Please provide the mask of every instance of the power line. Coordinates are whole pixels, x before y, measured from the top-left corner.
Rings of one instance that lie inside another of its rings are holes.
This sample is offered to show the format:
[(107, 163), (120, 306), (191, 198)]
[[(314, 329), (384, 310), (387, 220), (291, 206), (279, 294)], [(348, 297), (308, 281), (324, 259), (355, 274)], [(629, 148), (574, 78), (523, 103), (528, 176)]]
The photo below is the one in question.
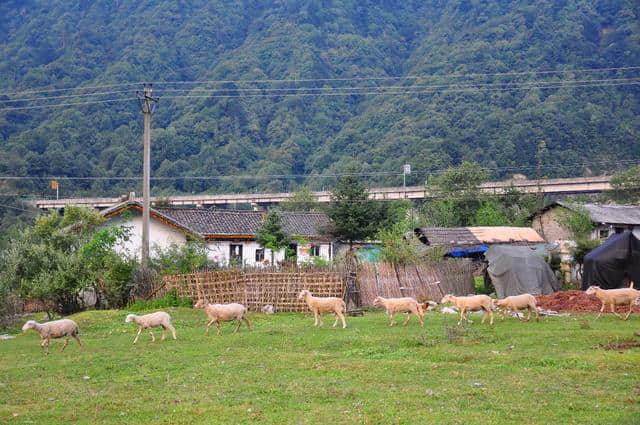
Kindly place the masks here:
[(52, 108), (61, 107), (71, 106), (90, 105), (104, 103), (122, 102), (125, 101), (138, 100), (134, 97), (132, 98), (112, 99), (91, 101), (89, 102), (77, 102), (57, 104), (39, 105), (35, 106), (17, 107), (12, 107), (4, 108), (0, 109), (0, 112), (5, 111), (23, 110)]
[(0, 208), (4, 208), (21, 211), (33, 214), (38, 214), (38, 212), (30, 210), (28, 210), (20, 208), (7, 205), (0, 204)]
[(53, 92), (59, 92), (81, 90), (91, 90), (107, 88), (129, 86), (136, 86), (142, 83), (136, 82), (128, 82), (126, 83), (110, 84), (93, 86), (89, 86), (85, 87), (79, 86), (68, 88), (58, 88), (46, 89), (42, 88), (33, 90), (29, 90), (14, 92), (6, 92), (0, 93), (0, 96), (10, 96), (27, 94), (31, 94)]
[(129, 90), (123, 90), (121, 91), (114, 91), (91, 93), (87, 93), (71, 95), (52, 96), (33, 98), (14, 99), (4, 100), (0, 100), (0, 102), (9, 103), (34, 101), (56, 99), (81, 97), (106, 95), (128, 93), (132, 92)]

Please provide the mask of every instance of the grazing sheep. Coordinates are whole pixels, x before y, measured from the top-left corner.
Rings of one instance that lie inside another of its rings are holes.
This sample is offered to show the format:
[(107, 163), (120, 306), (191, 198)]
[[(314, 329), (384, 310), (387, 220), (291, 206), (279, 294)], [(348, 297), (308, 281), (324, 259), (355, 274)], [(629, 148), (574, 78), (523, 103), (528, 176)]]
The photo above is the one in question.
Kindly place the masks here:
[(148, 328), (152, 338), (152, 342), (155, 342), (155, 337), (152, 331), (152, 327), (162, 327), (162, 341), (166, 340), (166, 331), (167, 329), (171, 330), (174, 340), (177, 340), (175, 329), (172, 324), (172, 320), (169, 314), (162, 311), (152, 313), (141, 316), (138, 316), (134, 314), (130, 314), (126, 316), (125, 323), (129, 323), (133, 322), (140, 327), (132, 344), (136, 344), (139, 337), (143, 329), (147, 329)]
[(486, 295), (480, 295), (456, 297), (451, 294), (447, 294), (442, 298), (441, 303), (445, 303), (450, 302), (460, 309), (460, 320), (458, 323), (459, 326), (463, 320), (473, 323), (473, 321), (467, 318), (465, 314), (466, 311), (474, 311), (483, 310), (484, 312), (481, 323), (484, 323), (487, 315), (490, 317), (490, 325), (493, 325), (493, 304), (491, 298)]
[(45, 350), (45, 354), (49, 354), (49, 346), (51, 338), (57, 338), (66, 337), (64, 345), (62, 347), (61, 352), (63, 352), (69, 342), (69, 337), (73, 337), (77, 341), (80, 346), (82, 345), (78, 336), (79, 329), (75, 321), (68, 319), (62, 319), (48, 322), (42, 324), (32, 320), (27, 321), (22, 328), (23, 332), (34, 328), (40, 335), (42, 340), (41, 347)]
[[(536, 316), (536, 321), (539, 321), (539, 314), (536, 303), (536, 298), (530, 294), (526, 293), (515, 296), (510, 296), (500, 300), (493, 300), (494, 307), (500, 307), (503, 309), (502, 320), (504, 320), (506, 315), (511, 312), (515, 312), (524, 309), (528, 309), (528, 313), (526, 321), (529, 321), (531, 317), (531, 312), (534, 311)], [(518, 316), (521, 321), (523, 319)]]
[(332, 312), (337, 316), (333, 325), (334, 328), (337, 324), (340, 318), (345, 329), (347, 327), (344, 315), (346, 312), (346, 304), (342, 299), (335, 297), (315, 297), (311, 295), (311, 292), (305, 289), (300, 292), (298, 298), (300, 300), (305, 300), (310, 309), (314, 314), (315, 319), (314, 326), (318, 326), (318, 322), (322, 327), (323, 323), (321, 315), (327, 312)]
[(409, 297), (401, 298), (385, 298), (378, 296), (373, 300), (373, 305), (377, 307), (384, 307), (390, 319), (390, 326), (394, 326), (396, 323), (393, 317), (394, 314), (400, 312), (407, 312), (407, 317), (402, 326), (407, 326), (412, 314), (416, 315), (422, 327), (424, 326), (423, 318), (425, 305), (419, 303), (414, 299)]
[(247, 311), (246, 307), (241, 304), (236, 303), (224, 304), (210, 304), (203, 301), (196, 302), (195, 308), (203, 308), (208, 317), (212, 320), (207, 324), (206, 333), (208, 336), (209, 332), (210, 326), (215, 323), (217, 330), (217, 335), (220, 335), (221, 331), (220, 325), (220, 321), (230, 321), (235, 320), (237, 325), (233, 333), (235, 334), (238, 330), (241, 324), (241, 321), (244, 321), (249, 329), (251, 329), (250, 323), (246, 316)]
[(600, 317), (606, 306), (609, 303), (612, 313), (621, 318), (622, 318), (615, 310), (615, 305), (629, 305), (629, 310), (627, 314), (622, 320), (627, 320), (632, 312), (633, 305), (640, 297), (640, 291), (633, 288), (633, 282), (631, 282), (630, 286), (627, 288), (612, 289), (604, 290), (597, 286), (590, 286), (586, 291), (586, 295), (594, 295), (602, 302), (602, 306), (596, 318), (596, 320)]
[(261, 310), (262, 312), (262, 313), (270, 315), (270, 314), (274, 314), (274, 306), (270, 304), (263, 306)]

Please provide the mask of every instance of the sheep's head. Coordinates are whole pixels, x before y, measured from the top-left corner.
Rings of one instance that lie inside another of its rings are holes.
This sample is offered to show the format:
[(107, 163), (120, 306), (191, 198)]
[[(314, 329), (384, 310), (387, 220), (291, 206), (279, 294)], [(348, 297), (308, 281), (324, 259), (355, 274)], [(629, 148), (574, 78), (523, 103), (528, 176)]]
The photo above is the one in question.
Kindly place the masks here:
[(382, 298), (378, 296), (373, 301), (373, 306), (374, 306), (378, 307), (382, 305)]
[(125, 319), (125, 323), (129, 323), (133, 322), (136, 315), (132, 314), (128, 314)]
[(204, 308), (206, 304), (203, 300), (198, 300), (194, 306), (194, 308), (201, 309), (199, 308)]
[(35, 328), (36, 322), (33, 320), (29, 320), (23, 325), (22, 330), (23, 331), (27, 331), (27, 330)]
[(450, 302), (453, 302), (454, 298), (455, 297), (451, 294), (447, 294), (442, 298), (441, 303), (442, 304)]
[(499, 306), (503, 306), (505, 303), (504, 299), (492, 299), (492, 303), (494, 307)]
[(303, 290), (299, 293), (298, 298), (299, 300), (303, 300), (308, 295), (310, 295), (310, 291), (306, 290)]
[(591, 285), (593, 286), (589, 286), (589, 288), (584, 292), (588, 295), (593, 295), (601, 288), (598, 286)]

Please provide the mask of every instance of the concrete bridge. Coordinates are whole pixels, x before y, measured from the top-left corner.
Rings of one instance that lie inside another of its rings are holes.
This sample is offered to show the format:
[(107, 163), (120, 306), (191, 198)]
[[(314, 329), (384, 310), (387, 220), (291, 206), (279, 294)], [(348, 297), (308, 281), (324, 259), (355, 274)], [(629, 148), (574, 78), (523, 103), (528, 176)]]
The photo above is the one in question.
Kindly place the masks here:
[[(481, 190), (486, 193), (498, 195), (512, 188), (516, 189), (524, 193), (536, 193), (540, 191), (546, 194), (559, 195), (597, 193), (611, 189), (608, 175), (597, 177), (586, 177), (536, 180), (518, 179), (495, 182), (487, 182), (481, 186)], [(152, 204), (160, 202), (176, 206), (193, 206), (198, 207), (249, 204), (256, 206), (271, 205), (280, 203), (290, 198), (293, 193), (257, 193), (202, 195), (180, 195), (165, 197), (151, 197)], [(74, 205), (87, 206), (99, 209), (107, 208), (129, 199), (134, 199), (142, 202), (142, 198), (132, 194), (128, 196), (109, 198), (74, 198), (54, 200), (46, 199), (28, 201), (32, 205), (43, 210), (63, 208), (67, 205)], [(369, 188), (369, 198), (376, 200), (423, 200), (431, 197), (425, 190), (425, 186), (409, 186), (403, 187)], [(325, 191), (313, 192), (319, 202), (325, 203), (330, 201), (330, 191)]]

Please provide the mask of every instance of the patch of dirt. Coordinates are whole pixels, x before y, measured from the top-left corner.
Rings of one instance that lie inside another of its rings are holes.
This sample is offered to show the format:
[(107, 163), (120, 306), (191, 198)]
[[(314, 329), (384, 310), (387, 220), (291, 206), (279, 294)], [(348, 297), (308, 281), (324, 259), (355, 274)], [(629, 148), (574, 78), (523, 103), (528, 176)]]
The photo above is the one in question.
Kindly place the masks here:
[[(540, 295), (536, 297), (538, 306), (548, 310), (559, 311), (571, 311), (594, 312), (599, 311), (602, 305), (600, 301), (594, 296), (588, 296), (585, 292), (577, 290), (570, 290), (568, 291), (561, 291), (548, 295)], [(615, 311), (620, 314), (628, 312), (628, 306), (617, 306)], [(633, 313), (640, 313), (640, 307), (633, 306)], [(606, 306), (605, 313), (610, 313), (610, 307)]]
[(599, 344), (600, 347), (606, 350), (614, 350), (619, 351), (627, 349), (635, 348), (636, 347), (640, 347), (640, 341), (630, 340), (624, 340), (620, 341), (611, 341), (606, 344)]

